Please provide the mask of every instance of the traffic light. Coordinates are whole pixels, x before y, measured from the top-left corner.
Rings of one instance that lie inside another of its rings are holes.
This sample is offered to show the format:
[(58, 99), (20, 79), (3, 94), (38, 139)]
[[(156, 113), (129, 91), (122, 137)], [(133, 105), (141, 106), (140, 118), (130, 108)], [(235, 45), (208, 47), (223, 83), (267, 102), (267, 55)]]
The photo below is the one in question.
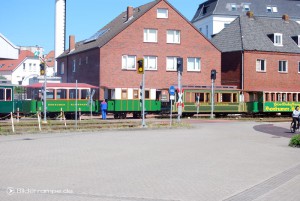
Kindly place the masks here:
[(42, 62), (40, 64), (40, 75), (45, 75), (45, 64), (46, 63)]
[(183, 58), (179, 57), (178, 59), (177, 57), (177, 72), (181, 72), (182, 74), (183, 70)]
[(211, 79), (214, 80), (216, 79), (216, 73), (217, 73), (215, 69), (212, 69), (211, 72)]
[(138, 59), (137, 63), (138, 65), (138, 66), (137, 70), (138, 74), (144, 74), (144, 59)]

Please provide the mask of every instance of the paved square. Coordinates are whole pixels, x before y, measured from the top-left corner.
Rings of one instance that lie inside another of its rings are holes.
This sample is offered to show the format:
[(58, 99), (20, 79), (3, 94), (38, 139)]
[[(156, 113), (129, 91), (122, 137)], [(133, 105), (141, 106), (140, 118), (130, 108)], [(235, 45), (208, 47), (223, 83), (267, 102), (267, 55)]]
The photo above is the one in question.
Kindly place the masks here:
[(10, 201), (19, 200), (67, 200), (136, 201), (196, 201), (239, 200), (299, 200), (300, 194), (299, 188), (300, 178), (300, 149), (288, 147), (289, 137), (283, 137), (289, 135), (289, 123), (266, 123), (219, 121), (196, 121), (192, 128), (172, 129), (149, 129), (117, 131), (100, 131), (96, 133), (53, 134), (31, 135), (0, 136), (0, 200)]

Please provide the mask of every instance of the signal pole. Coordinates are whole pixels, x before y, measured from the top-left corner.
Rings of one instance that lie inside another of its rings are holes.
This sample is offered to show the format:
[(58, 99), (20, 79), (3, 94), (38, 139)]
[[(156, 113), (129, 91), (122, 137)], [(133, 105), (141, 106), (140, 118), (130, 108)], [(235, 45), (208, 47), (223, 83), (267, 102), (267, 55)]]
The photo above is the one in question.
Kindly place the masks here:
[(137, 64), (138, 64), (137, 71), (138, 74), (142, 74), (142, 87), (140, 97), (141, 95), (142, 103), (142, 107), (141, 105), (142, 109), (141, 108), (142, 112), (142, 127), (144, 128), (146, 127), (145, 118), (145, 73), (144, 64), (144, 60), (145, 59), (142, 58), (138, 59)]
[(211, 79), (212, 83), (211, 92), (211, 114), (210, 118), (212, 119), (214, 118), (213, 114), (214, 110), (214, 82), (216, 78), (216, 73), (217, 73), (215, 69), (212, 69), (211, 72)]

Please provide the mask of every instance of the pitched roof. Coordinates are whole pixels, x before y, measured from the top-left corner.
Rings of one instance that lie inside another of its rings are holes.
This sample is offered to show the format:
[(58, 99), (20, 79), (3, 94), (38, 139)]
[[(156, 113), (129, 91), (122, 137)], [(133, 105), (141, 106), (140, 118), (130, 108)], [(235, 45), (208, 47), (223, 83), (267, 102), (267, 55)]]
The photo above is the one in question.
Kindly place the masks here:
[[(201, 19), (211, 15), (219, 15), (236, 16), (243, 15), (247, 12), (243, 8), (244, 5), (247, 4), (249, 5), (251, 11), (253, 11), (256, 16), (262, 16), (266, 17), (281, 18), (282, 14), (287, 14), (293, 19), (300, 19), (300, 0), (209, 0), (199, 5), (198, 9), (191, 22), (195, 22)], [(277, 7), (277, 12), (267, 12), (267, 6), (272, 6)], [(236, 4), (237, 9), (234, 11), (231, 10), (231, 4)], [(203, 9), (206, 7), (206, 10)]]
[(76, 43), (75, 50), (69, 53), (69, 50), (67, 50), (62, 54), (57, 58), (59, 58), (68, 55), (84, 51), (90, 49), (96, 48), (100, 48), (108, 42), (117, 35), (124, 30), (136, 20), (143, 15), (153, 7), (161, 1), (162, 0), (156, 0), (141, 6), (134, 8), (133, 15), (134, 16), (127, 21), (127, 11), (123, 12), (113, 20), (105, 26), (98, 31), (98, 32), (88, 39)]
[(55, 63), (55, 53), (53, 49), (52, 51), (51, 51), (45, 56), (46, 62), (48, 67), (54, 67)]
[(27, 50), (20, 50), (20, 55), (19, 53), (18, 59), (14, 59), (0, 60), (0, 71), (12, 71), (16, 69), (27, 57), (33, 57), (34, 55), (31, 51)]
[[(300, 53), (300, 49), (297, 43), (291, 38), (300, 35), (300, 24), (292, 20), (288, 21), (281, 19), (276, 19), (261, 17), (256, 17), (250, 18), (247, 16), (240, 16), (235, 20), (226, 28), (212, 38), (212, 43), (216, 45), (222, 52), (227, 52), (247, 50), (263, 51), (272, 52), (295, 53)], [(273, 42), (269, 36), (275, 33), (281, 33), (283, 46), (275, 46)]]

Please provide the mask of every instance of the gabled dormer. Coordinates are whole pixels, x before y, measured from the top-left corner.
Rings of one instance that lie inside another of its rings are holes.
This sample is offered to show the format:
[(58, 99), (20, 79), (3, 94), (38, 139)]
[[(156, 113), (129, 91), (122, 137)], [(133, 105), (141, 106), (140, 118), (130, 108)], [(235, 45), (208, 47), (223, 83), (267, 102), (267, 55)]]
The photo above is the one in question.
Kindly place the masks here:
[(300, 46), (300, 35), (296, 36), (293, 36), (291, 37), (295, 42), (298, 46), (299, 48)]
[(283, 44), (282, 33), (274, 33), (272, 34), (268, 34), (268, 36), (274, 44), (274, 46), (283, 46)]

